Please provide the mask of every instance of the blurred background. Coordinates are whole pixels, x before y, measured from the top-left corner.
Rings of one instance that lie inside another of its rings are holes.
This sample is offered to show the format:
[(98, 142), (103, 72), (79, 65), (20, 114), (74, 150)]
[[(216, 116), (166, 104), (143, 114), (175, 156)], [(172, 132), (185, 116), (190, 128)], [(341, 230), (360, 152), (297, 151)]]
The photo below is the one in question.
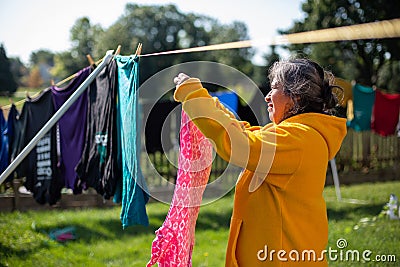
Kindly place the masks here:
[[(50, 80), (59, 81), (88, 65), (86, 55), (90, 54), (97, 61), (108, 51), (122, 45), (121, 54), (133, 54), (139, 41), (143, 43), (143, 54), (250, 39), (271, 38), (279, 34), (299, 32), (378, 21), (396, 18), (400, 13), (400, 4), (395, 0), (363, 1), (350, 0), (336, 1), (301, 0), (291, 1), (267, 1), (251, 0), (241, 4), (232, 4), (228, 1), (203, 1), (199, 2), (187, 1), (115, 1), (111, 4), (105, 1), (48, 1), (42, 0), (33, 2), (4, 0), (0, 5), (0, 63), (2, 76), (0, 90), (4, 95), (12, 95), (20, 88), (40, 88), (50, 85)], [(369, 86), (375, 85), (389, 92), (399, 92), (399, 74), (400, 64), (399, 39), (365, 40), (271, 47), (269, 46), (175, 55), (168, 57), (156, 57), (143, 60), (141, 75), (142, 82), (158, 71), (178, 63), (200, 60), (214, 61), (232, 66), (246, 74), (258, 84), (266, 82), (266, 72), (271, 63), (280, 57), (286, 58), (295, 55), (305, 56), (315, 60), (339, 77), (349, 80), (353, 80)]]
[[(272, 38), (278, 35), (388, 20), (400, 17), (400, 0), (299, 0), (193, 1), (181, 0), (127, 1), (123, 0), (103, 1), (1, 0), (0, 6), (0, 105), (4, 116), (1, 121), (2, 137), (6, 136), (6, 119), (12, 102), (20, 111), (27, 96), (31, 96), (92, 64), (89, 57), (98, 62), (108, 50), (114, 50), (121, 44), (121, 55), (133, 55), (139, 43), (143, 44), (143, 54), (245, 40)], [(335, 159), (337, 171), (328, 166), (324, 196), (326, 200), (329, 223), (329, 246), (335, 249), (338, 238), (346, 238), (350, 249), (371, 250), (376, 254), (386, 256), (387, 262), (363, 262), (364, 266), (398, 266), (400, 232), (398, 199), (395, 195), (400, 196), (400, 132), (399, 119), (400, 97), (400, 38), (390, 38), (274, 46), (262, 45), (246, 48), (140, 58), (140, 83), (143, 84), (156, 74), (172, 66), (190, 62), (204, 61), (223, 64), (233, 68), (251, 80), (259, 92), (245, 101), (241, 98), (236, 100), (235, 111), (240, 118), (254, 124), (268, 123), (263, 96), (270, 90), (266, 72), (276, 60), (294, 57), (305, 57), (315, 60), (337, 77), (335, 83), (344, 88), (343, 99), (335, 114), (348, 119), (348, 133)], [(159, 202), (146, 205), (150, 220), (149, 227), (135, 226), (122, 231), (118, 205), (106, 201), (94, 192), (78, 195), (63, 192), (62, 199), (54, 206), (36, 204), (29, 192), (21, 191), (23, 179), (16, 179), (0, 186), (0, 266), (144, 266), (149, 259), (154, 232), (163, 222), (169, 206)], [(177, 159), (179, 117), (180, 111), (172, 98), (172, 75), (164, 75), (165, 79), (156, 81), (165, 93), (162, 98), (147, 104), (143, 100), (143, 112), (149, 116), (143, 130), (142, 157), (148, 159), (140, 163), (151, 192), (172, 193), (178, 169), (171, 162)], [(214, 182), (223, 174), (227, 185), (221, 184), (223, 198), (201, 208), (196, 230), (196, 245), (193, 255), (193, 266), (223, 266), (233, 200), (232, 190), (240, 170), (229, 168), (221, 158), (215, 157), (209, 181)], [(51, 232), (73, 228), (73, 242), (63, 243), (53, 239)], [(359, 266), (361, 261), (330, 261), (330, 266)], [(333, 187), (333, 174), (339, 174), (341, 188)], [(208, 89), (217, 94), (226, 89), (210, 84)], [(237, 90), (245, 95), (249, 88), (237, 86)], [(9, 163), (4, 163), (1, 168), (5, 169)], [(163, 179), (154, 175), (155, 170)]]

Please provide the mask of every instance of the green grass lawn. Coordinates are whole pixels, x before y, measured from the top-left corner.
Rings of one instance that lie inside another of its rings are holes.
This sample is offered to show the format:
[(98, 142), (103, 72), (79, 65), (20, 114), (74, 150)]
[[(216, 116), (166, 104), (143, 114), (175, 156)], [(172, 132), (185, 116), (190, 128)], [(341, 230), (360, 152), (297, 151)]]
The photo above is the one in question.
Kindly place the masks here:
[[(145, 266), (150, 257), (151, 245), (154, 238), (154, 231), (160, 227), (170, 207), (161, 203), (152, 203), (147, 205), (150, 222), (149, 227), (133, 226), (123, 230), (119, 219), (120, 207), (104, 209), (85, 209), (0, 213), (0, 266)], [(400, 266), (400, 222), (377, 217), (388, 200), (391, 192), (400, 197), (400, 182), (389, 182), (385, 183), (367, 184), (342, 187), (343, 202), (337, 202), (335, 198), (335, 191), (333, 187), (327, 187), (325, 193), (327, 201), (329, 221), (329, 247), (337, 250), (338, 260), (330, 262), (330, 266)], [(196, 242), (193, 254), (193, 266), (224, 266), (224, 262), (233, 198), (231, 194), (219, 200), (201, 207), (196, 229)], [(374, 260), (376, 255), (395, 255), (397, 262), (393, 263), (344, 261), (347, 250), (372, 251), (370, 258)], [(49, 238), (48, 234), (51, 230), (71, 226), (76, 228), (77, 239), (63, 244), (56, 242)], [(347, 239), (347, 247), (339, 251), (336, 243), (339, 238)], [(362, 204), (354, 204), (350, 199), (363, 200)], [(340, 262), (340, 251), (344, 254)]]

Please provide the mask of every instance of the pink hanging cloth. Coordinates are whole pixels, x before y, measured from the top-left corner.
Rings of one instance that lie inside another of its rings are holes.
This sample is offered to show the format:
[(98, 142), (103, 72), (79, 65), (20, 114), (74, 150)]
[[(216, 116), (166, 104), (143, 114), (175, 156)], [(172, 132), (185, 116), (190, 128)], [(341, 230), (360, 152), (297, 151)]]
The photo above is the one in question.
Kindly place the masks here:
[(173, 197), (169, 211), (163, 225), (155, 232), (156, 236), (152, 244), (152, 253), (151, 258), (147, 265), (149, 267), (157, 263), (159, 267), (185, 267), (192, 266), (192, 254), (195, 238), (195, 227), (204, 190), (207, 184), (210, 173), (213, 156), (211, 144), (198, 129), (188, 117), (184, 111), (182, 111), (181, 127), (180, 134), (180, 152), (178, 164), (178, 174)]

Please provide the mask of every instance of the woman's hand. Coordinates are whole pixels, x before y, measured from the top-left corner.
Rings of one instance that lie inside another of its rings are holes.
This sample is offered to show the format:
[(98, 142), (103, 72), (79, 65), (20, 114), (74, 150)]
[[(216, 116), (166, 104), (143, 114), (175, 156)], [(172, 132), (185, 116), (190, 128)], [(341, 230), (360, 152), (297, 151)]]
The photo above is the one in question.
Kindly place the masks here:
[(176, 85), (177, 86), (178, 86), (190, 78), (190, 76), (189, 76), (184, 73), (180, 73), (173, 79), (175, 80), (173, 80)]
[(186, 74), (184, 73), (179, 73), (173, 80), (176, 85), (176, 88), (174, 93), (174, 97), (175, 101), (181, 102), (185, 100), (186, 96), (192, 92), (197, 90), (203, 88), (201, 81), (197, 78), (192, 78)]

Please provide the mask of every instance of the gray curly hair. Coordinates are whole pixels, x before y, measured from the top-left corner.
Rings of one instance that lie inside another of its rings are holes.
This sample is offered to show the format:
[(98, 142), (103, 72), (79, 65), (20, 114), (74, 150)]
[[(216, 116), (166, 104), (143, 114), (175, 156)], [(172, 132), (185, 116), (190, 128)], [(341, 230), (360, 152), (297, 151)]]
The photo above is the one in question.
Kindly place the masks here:
[(332, 73), (324, 70), (320, 65), (315, 62), (308, 59), (291, 59), (286, 61), (278, 61), (273, 64), (269, 71), (269, 76), (270, 81), (275, 80), (282, 85), (284, 94), (290, 97), (294, 104), (288, 115), (291, 116), (301, 113), (312, 112), (332, 114), (334, 108), (338, 103), (338, 98), (331, 90), (336, 87), (343, 91), (339, 86), (333, 85), (334, 77)]

